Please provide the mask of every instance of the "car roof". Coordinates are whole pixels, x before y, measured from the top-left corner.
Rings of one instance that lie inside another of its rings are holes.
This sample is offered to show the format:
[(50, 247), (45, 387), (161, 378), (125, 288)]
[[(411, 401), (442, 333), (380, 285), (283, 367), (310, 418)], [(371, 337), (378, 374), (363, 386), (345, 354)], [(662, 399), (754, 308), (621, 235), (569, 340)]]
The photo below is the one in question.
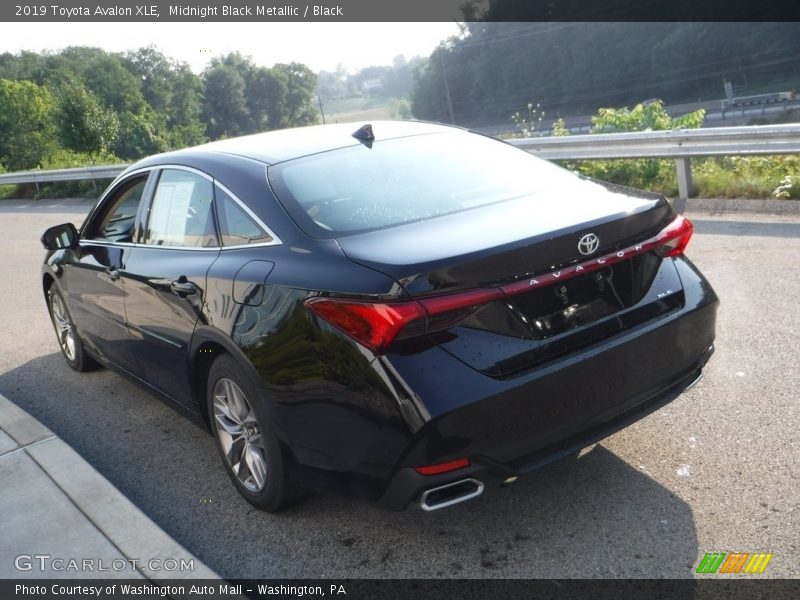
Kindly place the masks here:
[(309, 155), (354, 145), (362, 143), (352, 135), (367, 124), (371, 125), (375, 141), (379, 141), (394, 138), (439, 133), (462, 129), (432, 123), (412, 121), (374, 121), (370, 123), (349, 123), (311, 126), (273, 131), (216, 141), (171, 153), (171, 157), (198, 152), (235, 155), (260, 161), (269, 164), (273, 164)]

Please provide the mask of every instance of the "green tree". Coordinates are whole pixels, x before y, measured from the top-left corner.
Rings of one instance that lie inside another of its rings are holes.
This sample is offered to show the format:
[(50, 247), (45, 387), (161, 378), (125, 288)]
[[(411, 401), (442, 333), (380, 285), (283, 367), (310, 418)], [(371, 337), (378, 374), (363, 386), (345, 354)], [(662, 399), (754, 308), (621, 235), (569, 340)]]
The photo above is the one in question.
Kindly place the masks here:
[(167, 120), (167, 124), (171, 147), (177, 148), (195, 145), (206, 141), (206, 128), (202, 118), (203, 84), (200, 78), (193, 73), (187, 64), (181, 63), (174, 66), (172, 80), (172, 95)]
[(101, 54), (94, 58), (85, 70), (85, 85), (91, 91), (102, 101), (105, 106), (114, 110), (118, 113), (141, 113), (147, 104), (143, 95), (141, 79), (126, 69), (124, 62), (119, 56), (111, 54)]
[(445, 77), (442, 65), (448, 60), (449, 48), (443, 43), (434, 52), (429, 60), (416, 66), (413, 72), (414, 86), (411, 96), (411, 111), (414, 117), (441, 122), (449, 122), (449, 112), (447, 99), (445, 91)]
[(60, 87), (58, 94), (58, 109), (56, 113), (60, 140), (64, 147), (77, 152), (98, 153), (108, 152), (119, 132), (119, 121), (116, 113), (103, 107), (98, 99), (84, 87), (78, 83), (72, 83)]
[(255, 132), (281, 128), (287, 126), (286, 113), (287, 79), (282, 73), (263, 67), (258, 67), (251, 71), (246, 88), (246, 101), (251, 115), (251, 129)]
[[(701, 109), (674, 119), (665, 111), (661, 99), (645, 103), (637, 104), (633, 109), (623, 108), (601, 108), (592, 119), (593, 124), (592, 133), (599, 134), (609, 133), (688, 128), (698, 128), (702, 126), (705, 111)], [(599, 179), (633, 187), (650, 188), (659, 185), (663, 187), (665, 181), (674, 181), (674, 167), (671, 161), (652, 159), (629, 159), (627, 160), (608, 160), (586, 161), (568, 164), (570, 168), (576, 167), (582, 174)]]
[(54, 150), (55, 127), (53, 119), (54, 103), (51, 93), (45, 88), (29, 81), (13, 81), (0, 79), (0, 162), (10, 171), (34, 168), (50, 153)]
[(16, 55), (6, 52), (0, 55), (0, 78), (11, 80), (25, 80), (32, 81), (41, 85), (45, 81), (48, 68), (47, 61), (45, 57), (37, 53), (27, 51), (23, 51)]
[(276, 64), (272, 69), (273, 73), (282, 74), (285, 78), (286, 85), (285, 106), (285, 121), (288, 126), (300, 126), (318, 123), (318, 111), (314, 104), (314, 92), (317, 83), (316, 76), (306, 65), (295, 62), (287, 64)]
[(317, 93), (324, 99), (329, 99), (346, 97), (351, 94), (347, 84), (348, 76), (343, 66), (339, 64), (335, 72), (325, 71), (321, 71), (317, 73)]
[(308, 67), (300, 63), (278, 64), (270, 68), (256, 66), (250, 58), (237, 53), (232, 53), (227, 56), (215, 59), (204, 72), (205, 98), (203, 110), (209, 136), (213, 139), (232, 136), (278, 128), (305, 125), (317, 122), (317, 110), (313, 101), (316, 84), (316, 76)]
[[(473, 126), (502, 124), (528, 98), (535, 98), (549, 115), (562, 116), (594, 113), (598, 106), (630, 106), (646, 98), (659, 97), (671, 104), (721, 98), (723, 78), (733, 82), (737, 95), (789, 90), (798, 82), (797, 40), (800, 36), (800, 23), (571, 23), (539, 22), (506, 18), (513, 3), (490, 2), (490, 13), (507, 22), (468, 22), (459, 34), (432, 52), (427, 67), (418, 70), (412, 105), (417, 118), (442, 120), (449, 113), (444, 88), (447, 81), (457, 124)], [(513, 2), (519, 10), (532, 2)]]
[(142, 94), (146, 102), (162, 119), (165, 130), (158, 135), (165, 139), (169, 148), (178, 148), (197, 144), (205, 141), (205, 126), (201, 119), (203, 86), (200, 78), (195, 75), (186, 63), (175, 62), (171, 61), (154, 47), (150, 46), (125, 54), (124, 65), (141, 81)]
[(173, 71), (171, 63), (162, 53), (152, 46), (148, 46), (125, 54), (122, 65), (140, 81), (141, 91), (143, 98), (154, 110), (162, 112), (169, 110), (172, 102), (173, 91), (172, 87)]
[(169, 145), (163, 134), (165, 128), (163, 118), (148, 107), (138, 113), (126, 112), (119, 114), (119, 132), (112, 146), (113, 153), (120, 158), (128, 160), (134, 160), (169, 149)]
[(205, 96), (203, 111), (209, 137), (213, 139), (235, 136), (250, 131), (250, 114), (245, 95), (246, 82), (244, 77), (235, 67), (222, 63), (211, 64), (204, 74)]

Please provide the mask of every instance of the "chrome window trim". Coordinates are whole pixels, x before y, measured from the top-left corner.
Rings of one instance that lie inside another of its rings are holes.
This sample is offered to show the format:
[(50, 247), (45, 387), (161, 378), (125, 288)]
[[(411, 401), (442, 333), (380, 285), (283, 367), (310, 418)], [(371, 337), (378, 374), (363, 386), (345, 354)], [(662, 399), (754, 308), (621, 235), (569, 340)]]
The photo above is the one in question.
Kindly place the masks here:
[(278, 245), (282, 245), (282, 242), (274, 240), (270, 242), (261, 242), (250, 244), (241, 244), (229, 246), (221, 246), (220, 249), (221, 251), (230, 250), (250, 248), (261, 247), (270, 247)]
[(283, 244), (282, 240), (237, 196), (225, 186), (208, 174), (195, 168), (183, 165), (166, 164), (145, 167), (120, 175), (112, 182), (96, 204), (94, 209), (87, 218), (87, 222), (105, 202), (108, 195), (119, 183), (126, 179), (151, 171), (169, 169), (187, 171), (198, 175), (210, 181), (213, 185), (218, 187), (232, 198), (246, 214), (252, 218), (266, 233), (272, 237), (272, 241), (249, 244), (241, 244), (230, 246), (219, 245), (204, 247), (174, 246), (162, 246), (142, 243), (118, 242), (102, 239), (79, 238), (78, 242), (80, 246), (93, 245), (129, 247), (143, 247), (173, 250), (194, 251), (220, 251), (236, 249), (277, 246)]
[[(176, 170), (188, 172), (201, 177), (209, 181), (212, 187), (212, 194), (215, 183), (214, 178), (208, 174), (195, 168), (181, 165), (157, 165), (148, 168), (152, 170), (159, 169), (158, 181), (155, 181), (152, 193), (152, 197), (147, 207), (147, 212), (142, 221), (142, 225), (144, 229), (140, 237), (144, 240), (151, 211), (158, 189), (160, 178), (164, 170)], [(218, 250), (220, 246), (195, 247), (181, 246), (148, 244), (143, 241), (135, 243), (135, 247), (166, 248), (184, 250)], [(215, 197), (210, 208), (213, 216), (214, 207), (213, 204)], [(216, 220), (216, 216), (212, 217)]]
[(152, 248), (164, 250), (198, 251), (220, 251), (251, 248), (275, 246), (276, 244), (272, 242), (264, 242), (231, 246), (188, 247), (186, 246), (160, 246), (149, 244), (122, 242), (117, 242), (106, 240), (81, 239), (78, 242), (80, 246), (89, 246), (96, 245), (114, 247), (133, 247)]
[(165, 250), (181, 250), (186, 251), (190, 250), (195, 251), (221, 251), (223, 248), (219, 246), (197, 247), (179, 246), (166, 246), (140, 243), (118, 242), (103, 240), (81, 239), (78, 245), (85, 246), (98, 245), (103, 246), (118, 247), (130, 247), (135, 248), (139, 247), (146, 248), (153, 248)]
[(118, 183), (128, 178), (145, 172), (149, 172), (154, 167), (144, 167), (128, 172), (124, 172), (116, 177), (108, 186), (101, 195), (96, 205), (98, 208), (105, 200), (105, 199), (112, 189), (117, 186)]
[(78, 240), (78, 244), (81, 246), (90, 246), (95, 245), (117, 247), (134, 247), (136, 244), (129, 242), (117, 242), (105, 239), (94, 240), (94, 239), (83, 238)]
[(144, 167), (130, 172), (122, 173), (113, 180), (103, 192), (86, 217), (79, 231), (79, 242), (85, 239), (90, 240), (92, 238), (83, 238), (83, 232), (90, 222), (100, 210), (104, 209), (108, 197), (115, 188), (122, 182), (146, 172), (149, 173), (154, 167)]
[(225, 248), (248, 247), (262, 245), (278, 245), (283, 243), (280, 239), (249, 207), (225, 186), (218, 181), (215, 181), (215, 185), (232, 198), (246, 214), (252, 218), (256, 223), (260, 227), (273, 239), (269, 242), (263, 242), (256, 244), (245, 244), (234, 246), (221, 246)]

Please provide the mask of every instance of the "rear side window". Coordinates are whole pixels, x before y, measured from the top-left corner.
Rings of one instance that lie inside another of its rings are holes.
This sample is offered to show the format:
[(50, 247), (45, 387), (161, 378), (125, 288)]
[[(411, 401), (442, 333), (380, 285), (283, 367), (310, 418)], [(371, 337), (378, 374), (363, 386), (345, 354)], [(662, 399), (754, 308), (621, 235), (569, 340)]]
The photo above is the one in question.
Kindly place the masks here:
[(217, 186), (216, 191), (216, 202), (219, 227), (221, 241), (223, 246), (232, 246), (272, 242), (273, 238), (253, 217), (248, 214), (246, 210), (223, 189)]
[(161, 173), (149, 211), (144, 239), (144, 243), (149, 245), (187, 247), (206, 247), (218, 245), (214, 231), (214, 222), (212, 213), (213, 185), (210, 180), (196, 173), (175, 169), (165, 169)]
[(568, 171), (501, 142), (471, 133), (458, 131), (380, 140), (371, 145), (359, 144), (283, 162), (268, 168), (270, 183), (278, 198), (302, 230), (314, 238), (328, 238), (385, 228), (455, 213), (513, 199), (530, 196), (532, 201), (546, 197), (551, 202), (554, 194), (563, 194), (584, 183)]

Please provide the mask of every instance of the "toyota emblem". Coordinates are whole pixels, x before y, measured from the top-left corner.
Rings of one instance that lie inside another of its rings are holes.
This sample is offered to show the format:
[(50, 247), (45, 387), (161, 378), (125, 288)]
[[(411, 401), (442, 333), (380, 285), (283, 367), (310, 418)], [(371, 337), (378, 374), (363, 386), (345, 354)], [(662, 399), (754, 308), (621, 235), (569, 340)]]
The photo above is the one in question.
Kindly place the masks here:
[(597, 235), (593, 233), (588, 233), (580, 238), (578, 245), (579, 252), (584, 255), (591, 255), (599, 248), (599, 239)]

